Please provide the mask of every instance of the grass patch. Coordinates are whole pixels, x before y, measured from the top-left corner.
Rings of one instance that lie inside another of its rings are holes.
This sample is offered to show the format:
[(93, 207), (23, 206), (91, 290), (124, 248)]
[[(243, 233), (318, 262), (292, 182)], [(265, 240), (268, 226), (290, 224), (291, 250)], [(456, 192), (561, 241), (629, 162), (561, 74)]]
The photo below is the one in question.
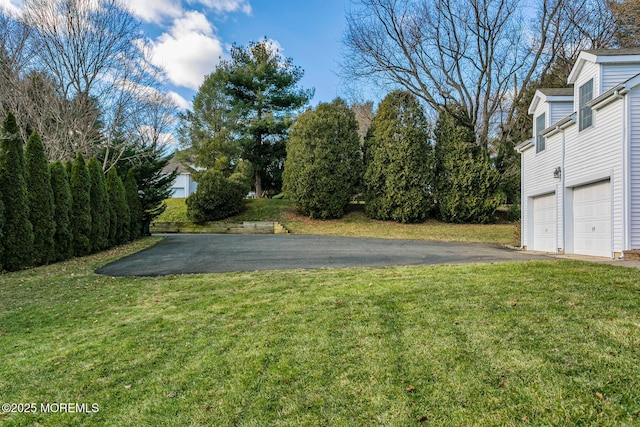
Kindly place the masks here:
[(55, 402), (98, 403), (100, 412), (88, 414), (0, 414), (1, 425), (280, 425), (285, 426), (346, 425), (637, 425), (640, 421), (640, 283), (637, 270), (567, 261), (454, 266), (241, 273), (150, 278), (109, 278), (95, 275), (92, 269), (116, 257), (154, 243), (148, 240), (95, 256), (0, 276), (0, 394), (2, 403)]
[[(293, 234), (300, 234), (398, 239), (467, 242), (519, 246), (520, 242), (519, 228), (513, 223), (487, 224), (476, 225), (472, 224), (450, 224), (432, 220), (422, 224), (401, 224), (390, 221), (379, 221), (370, 219), (364, 214), (363, 205), (352, 204), (344, 218), (336, 220), (313, 220), (294, 212), (289, 201), (272, 199), (246, 199), (246, 209), (240, 214), (226, 219), (227, 222), (262, 221), (275, 221), (281, 223)], [(167, 211), (165, 211), (155, 222), (187, 222), (185, 199), (167, 199)]]
[(493, 224), (453, 224), (432, 220), (419, 224), (402, 224), (390, 221), (381, 221), (369, 219), (362, 211), (356, 210), (348, 213), (341, 219), (335, 220), (312, 220), (301, 215), (290, 212), (283, 222), (289, 231), (295, 234), (307, 234), (337, 236), (377, 238), (419, 240), (466, 242), (519, 246), (520, 242), (519, 237), (515, 232), (516, 227), (513, 223)]

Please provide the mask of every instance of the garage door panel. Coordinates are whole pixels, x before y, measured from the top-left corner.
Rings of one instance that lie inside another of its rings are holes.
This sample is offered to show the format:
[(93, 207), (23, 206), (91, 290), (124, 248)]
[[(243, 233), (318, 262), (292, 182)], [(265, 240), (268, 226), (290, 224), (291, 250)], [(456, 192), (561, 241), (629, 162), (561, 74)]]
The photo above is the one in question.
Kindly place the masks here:
[(574, 246), (574, 253), (579, 254), (611, 257), (611, 197), (610, 182), (609, 180), (574, 188), (573, 194)]
[(556, 252), (556, 194), (550, 194), (533, 198), (533, 250), (549, 252)]

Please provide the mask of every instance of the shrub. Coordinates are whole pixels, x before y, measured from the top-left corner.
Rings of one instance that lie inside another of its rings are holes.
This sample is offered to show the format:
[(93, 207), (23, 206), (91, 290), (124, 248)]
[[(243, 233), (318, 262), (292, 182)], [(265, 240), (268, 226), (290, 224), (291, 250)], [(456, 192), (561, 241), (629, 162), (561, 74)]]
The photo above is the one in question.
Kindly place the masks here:
[(134, 240), (140, 237), (142, 229), (142, 205), (139, 196), (138, 188), (133, 169), (129, 169), (127, 173), (126, 179), (124, 184), (125, 188), (127, 202), (130, 211), (129, 240)]
[(87, 164), (90, 180), (90, 201), (91, 225), (91, 229), (89, 237), (92, 244), (92, 250), (95, 252), (105, 249), (109, 246), (110, 218), (110, 208), (107, 193), (104, 173), (101, 166), (96, 158), (91, 158)]
[[(447, 222), (462, 223), (486, 223), (492, 221), (496, 209), (500, 206), (502, 198), (499, 188), (499, 175), (490, 162), (488, 152), (474, 142), (475, 137), (472, 130), (460, 124), (459, 119), (446, 112), (442, 112), (439, 118), (434, 131), (436, 143), (435, 149), (437, 202), (440, 219)], [(458, 108), (457, 115), (467, 114), (464, 109)]]
[(72, 166), (71, 182), (70, 185), (72, 197), (71, 224), (71, 228), (73, 239), (73, 253), (77, 256), (84, 256), (92, 252), (92, 243), (90, 239), (91, 227), (90, 182), (88, 170), (82, 154), (78, 152)]
[(386, 220), (391, 219), (402, 223), (423, 221), (427, 218), (434, 204), (433, 186), (433, 150), (430, 142), (428, 124), (422, 108), (414, 96), (405, 91), (395, 91), (388, 95), (381, 103), (365, 139), (365, 168), (364, 183), (367, 216), (377, 219)]
[(72, 199), (69, 181), (64, 165), (59, 161), (50, 164), (51, 183), (54, 205), (54, 221), (56, 225), (54, 237), (55, 255), (55, 261), (65, 260), (72, 256), (73, 252), (72, 249), (73, 237), (72, 239), (70, 218), (72, 207)]
[(125, 189), (121, 179), (117, 173), (116, 169), (112, 167), (107, 174), (106, 181), (106, 186), (109, 205), (111, 209), (110, 214), (110, 228), (109, 237), (111, 245), (121, 244), (129, 240), (130, 211), (127, 203)]
[(222, 172), (210, 169), (197, 174), (196, 179), (198, 183), (197, 191), (191, 195), (186, 199), (187, 209), (187, 215), (193, 222), (198, 223), (219, 220), (238, 213), (242, 210), (245, 196), (250, 189), (247, 185), (234, 179), (225, 178)]
[(0, 194), (4, 207), (4, 225), (3, 230), (4, 252), (3, 265), (6, 270), (16, 270), (28, 267), (32, 262), (34, 235), (32, 225), (29, 218), (29, 208), (28, 195), (25, 177), (25, 165), (23, 143), (13, 114), (9, 113), (5, 119), (2, 130), (0, 148)]
[(26, 148), (26, 170), (25, 177), (28, 191), (29, 211), (29, 217), (33, 227), (34, 238), (33, 249), (33, 260), (36, 265), (48, 264), (56, 258), (54, 240), (55, 229), (54, 214), (54, 204), (48, 160), (44, 151), (44, 147), (38, 134), (34, 132), (29, 138)]
[(337, 99), (331, 103), (322, 103), (315, 108), (308, 110), (299, 116), (297, 121), (291, 128), (283, 177), (283, 189), (285, 196), (291, 200), (298, 211), (312, 218), (328, 219), (342, 217), (351, 198), (357, 193), (361, 182), (363, 169), (358, 132), (358, 126), (354, 114), (341, 99)]

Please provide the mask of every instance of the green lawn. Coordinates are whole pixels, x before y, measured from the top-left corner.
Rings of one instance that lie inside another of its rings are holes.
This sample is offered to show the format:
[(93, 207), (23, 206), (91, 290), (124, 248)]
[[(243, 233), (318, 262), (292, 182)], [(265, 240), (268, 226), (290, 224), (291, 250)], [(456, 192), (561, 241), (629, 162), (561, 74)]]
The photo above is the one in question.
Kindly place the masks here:
[(154, 243), (151, 238), (107, 253), (0, 277), (0, 403), (61, 402), (99, 404), (99, 412), (90, 414), (0, 414), (0, 425), (51, 426), (101, 425), (288, 426), (527, 425), (639, 425), (640, 415), (640, 271), (618, 267), (565, 261), (424, 267), (268, 272), (135, 279), (100, 277), (91, 272), (105, 262)]
[[(465, 224), (450, 224), (432, 220), (422, 224), (401, 224), (391, 221), (379, 221), (370, 219), (364, 214), (362, 205), (351, 205), (349, 212), (340, 220), (312, 220), (294, 212), (288, 200), (262, 199), (260, 200), (246, 200), (246, 210), (238, 215), (224, 220), (230, 222), (257, 221), (276, 221), (282, 223), (292, 234), (300, 234), (399, 239), (447, 241), (483, 243), (520, 246), (520, 232), (516, 225), (509, 223), (475, 225)], [(185, 199), (167, 199), (166, 211), (155, 222), (187, 222)]]

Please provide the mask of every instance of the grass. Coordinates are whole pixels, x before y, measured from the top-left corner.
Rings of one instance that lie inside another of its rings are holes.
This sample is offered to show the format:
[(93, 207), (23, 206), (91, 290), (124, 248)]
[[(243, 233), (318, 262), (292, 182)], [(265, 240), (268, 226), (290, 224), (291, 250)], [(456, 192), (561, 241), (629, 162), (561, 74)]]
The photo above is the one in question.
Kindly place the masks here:
[[(246, 211), (225, 221), (232, 222), (255, 221), (276, 221), (282, 223), (292, 234), (301, 234), (400, 239), (467, 242), (520, 246), (520, 235), (514, 224), (508, 223), (475, 225), (465, 224), (450, 224), (432, 220), (422, 224), (400, 224), (395, 222), (371, 220), (364, 213), (361, 205), (351, 205), (349, 211), (342, 219), (325, 221), (321, 220), (312, 220), (294, 212), (289, 201), (269, 199), (253, 200), (246, 201)], [(160, 222), (188, 222), (184, 199), (168, 199), (167, 210), (155, 221)]]
[(99, 412), (88, 414), (0, 414), (1, 425), (147, 425), (338, 426), (479, 425), (638, 425), (640, 420), (640, 283), (638, 270), (568, 261), (473, 265), (244, 273), (153, 278), (112, 278), (95, 275), (92, 270), (110, 260), (154, 243), (151, 239), (105, 253), (0, 277), (0, 403), (76, 402), (99, 405)]

